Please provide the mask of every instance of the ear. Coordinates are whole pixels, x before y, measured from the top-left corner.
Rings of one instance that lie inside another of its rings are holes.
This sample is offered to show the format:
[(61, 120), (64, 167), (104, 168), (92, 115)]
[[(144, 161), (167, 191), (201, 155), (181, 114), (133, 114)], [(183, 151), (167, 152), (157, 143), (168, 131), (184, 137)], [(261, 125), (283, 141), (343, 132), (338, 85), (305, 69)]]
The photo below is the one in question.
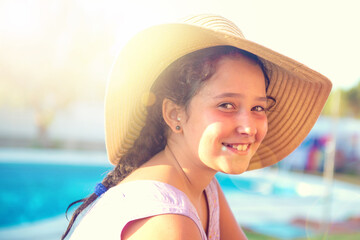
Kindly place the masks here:
[(162, 108), (162, 112), (164, 120), (169, 127), (173, 132), (177, 133), (181, 132), (181, 121), (180, 123), (182, 111), (181, 110), (182, 108), (169, 99), (165, 98), (163, 101)]

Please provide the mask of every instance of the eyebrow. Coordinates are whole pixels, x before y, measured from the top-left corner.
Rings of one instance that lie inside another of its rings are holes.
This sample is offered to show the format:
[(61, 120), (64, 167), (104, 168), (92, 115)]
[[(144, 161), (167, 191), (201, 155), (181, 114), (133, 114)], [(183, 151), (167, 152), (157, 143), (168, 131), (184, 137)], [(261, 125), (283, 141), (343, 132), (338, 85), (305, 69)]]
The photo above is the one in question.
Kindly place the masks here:
[[(243, 94), (228, 92), (220, 94), (214, 97), (217, 98), (224, 98), (231, 97), (240, 98), (244, 98), (244, 95)], [(256, 97), (255, 99), (259, 101), (268, 101), (268, 98), (266, 97)]]

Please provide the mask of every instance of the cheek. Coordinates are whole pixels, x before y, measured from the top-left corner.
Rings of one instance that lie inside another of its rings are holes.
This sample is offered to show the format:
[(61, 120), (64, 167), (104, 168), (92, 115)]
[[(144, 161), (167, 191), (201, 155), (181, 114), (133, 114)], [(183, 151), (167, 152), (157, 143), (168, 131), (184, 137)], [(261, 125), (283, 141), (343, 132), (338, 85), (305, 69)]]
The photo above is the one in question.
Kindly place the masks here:
[(257, 128), (258, 130), (256, 136), (257, 141), (262, 142), (266, 135), (267, 134), (268, 126), (267, 118), (265, 116), (265, 118), (258, 122), (258, 126)]
[[(195, 136), (195, 134), (200, 136), (196, 136), (202, 139), (206, 139), (213, 138), (222, 134), (225, 135), (224, 132), (228, 127), (230, 130), (231, 124), (231, 120), (228, 119), (224, 117), (216, 111), (213, 111), (208, 109), (204, 109), (199, 116), (195, 116), (191, 119), (189, 131), (190, 132)], [(229, 124), (223, 124), (226, 123), (226, 121), (229, 121)]]
[(223, 125), (218, 123), (212, 123), (207, 126), (202, 135), (199, 142), (199, 149), (198, 149), (200, 158), (201, 157), (205, 157), (210, 153), (216, 152), (220, 149), (222, 145), (220, 140), (222, 135), (226, 135), (224, 133)]

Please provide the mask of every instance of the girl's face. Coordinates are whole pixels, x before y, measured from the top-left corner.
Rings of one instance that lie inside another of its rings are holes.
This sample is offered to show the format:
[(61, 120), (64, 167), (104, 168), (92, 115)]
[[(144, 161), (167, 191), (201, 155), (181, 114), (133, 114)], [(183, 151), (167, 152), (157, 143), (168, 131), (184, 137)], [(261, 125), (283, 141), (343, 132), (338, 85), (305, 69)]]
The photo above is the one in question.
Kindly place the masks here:
[(219, 60), (216, 73), (208, 80), (190, 102), (187, 112), (188, 119), (182, 123), (184, 138), (188, 148), (195, 159), (199, 159), (199, 166), (212, 170), (232, 174), (239, 174), (245, 171), (248, 167), (250, 160), (254, 155), (267, 132), (267, 117), (265, 112), (267, 103), (264, 75), (260, 67), (249, 59), (241, 56), (235, 58), (225, 57)]

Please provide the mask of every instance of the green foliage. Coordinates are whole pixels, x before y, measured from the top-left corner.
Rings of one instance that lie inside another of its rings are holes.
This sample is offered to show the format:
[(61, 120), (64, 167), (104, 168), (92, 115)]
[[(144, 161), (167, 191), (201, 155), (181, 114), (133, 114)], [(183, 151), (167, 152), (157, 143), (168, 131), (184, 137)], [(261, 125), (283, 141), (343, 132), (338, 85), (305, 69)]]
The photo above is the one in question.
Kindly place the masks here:
[(355, 117), (360, 117), (360, 81), (356, 86), (350, 89), (347, 93), (346, 97), (349, 107), (352, 111)]
[(347, 90), (339, 89), (332, 91), (326, 103), (322, 113), (324, 115), (330, 116), (349, 117), (360, 118), (360, 78), (359, 83), (355, 86)]

